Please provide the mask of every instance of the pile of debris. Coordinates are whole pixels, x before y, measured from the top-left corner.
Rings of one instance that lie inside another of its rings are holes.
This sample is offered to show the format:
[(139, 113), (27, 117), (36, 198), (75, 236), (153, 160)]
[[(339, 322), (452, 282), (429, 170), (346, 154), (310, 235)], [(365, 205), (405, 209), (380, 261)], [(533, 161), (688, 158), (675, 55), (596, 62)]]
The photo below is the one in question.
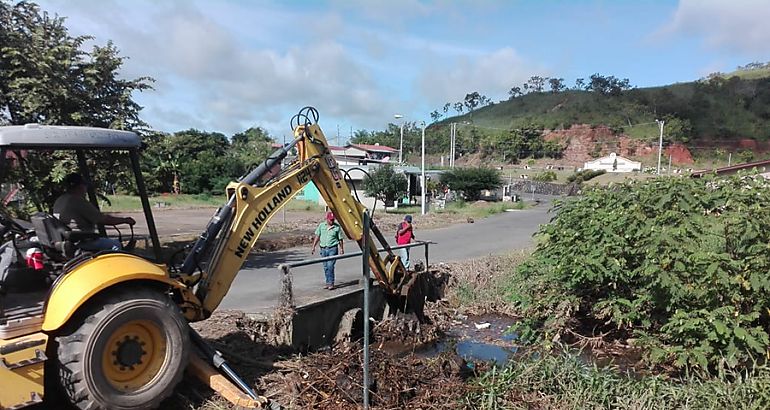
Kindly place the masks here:
[[(453, 346), (446, 344), (458, 327), (468, 321), (468, 314), (494, 310), (499, 300), (476, 301), (470, 313), (457, 302), (458, 288), (476, 283), (492, 286), (509, 271), (511, 259), (482, 258), (481, 260), (438, 266), (431, 277), (442, 288), (446, 285), (447, 295), (430, 295), (435, 302), (426, 304), (425, 312), (431, 323), (420, 323), (414, 315), (397, 314), (373, 323), (370, 356), (370, 401), (372, 409), (428, 409), (463, 408), (463, 400), (474, 386), (467, 380), (488, 370), (491, 365), (484, 362), (466, 363)], [(285, 345), (281, 335), (292, 313), (289, 302), (271, 317), (259, 320), (237, 311), (218, 311), (207, 321), (193, 324), (200, 332), (260, 394), (287, 409), (359, 409), (363, 402), (363, 351), (361, 340), (349, 340), (338, 343), (329, 349), (304, 355), (279, 346)], [(197, 389), (185, 389), (168, 403), (169, 408), (218, 409), (231, 408), (221, 398)], [(293, 296), (284, 293), (283, 298), (290, 301)]]
[[(371, 351), (370, 364), (370, 401), (372, 408), (391, 409), (434, 409), (457, 408), (470, 387), (464, 381), (478, 372), (478, 368), (471, 369), (462, 359), (452, 352), (442, 352), (433, 357), (421, 357), (415, 354), (397, 358), (377, 349)], [(363, 402), (362, 349), (358, 343), (348, 343), (334, 347), (333, 351), (321, 352), (279, 363), (278, 371), (263, 376), (258, 383), (258, 390), (286, 408), (341, 409), (359, 409)]]

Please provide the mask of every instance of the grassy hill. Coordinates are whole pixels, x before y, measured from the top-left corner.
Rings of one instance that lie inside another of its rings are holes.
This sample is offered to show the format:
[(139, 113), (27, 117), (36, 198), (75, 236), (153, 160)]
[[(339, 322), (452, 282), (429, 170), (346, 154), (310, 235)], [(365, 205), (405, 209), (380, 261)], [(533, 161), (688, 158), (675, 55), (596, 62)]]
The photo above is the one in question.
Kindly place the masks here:
[[(568, 90), (557, 92), (533, 92), (479, 108), (470, 113), (446, 118), (431, 124), (426, 130), (426, 151), (437, 156), (445, 155), (449, 150), (450, 123), (458, 123), (457, 148), (458, 155), (474, 154), (481, 162), (488, 158), (506, 163), (552, 155), (553, 147), (542, 141), (542, 130), (568, 129), (575, 124), (608, 127), (616, 134), (623, 134), (651, 145), (657, 144), (659, 129), (655, 119), (665, 120), (665, 143), (675, 142), (684, 143), (695, 154), (707, 159), (711, 156), (725, 156), (724, 151), (739, 153), (748, 160), (754, 155), (737, 148), (741, 139), (752, 139), (765, 142), (770, 141), (770, 65), (756, 64), (728, 74), (716, 74), (697, 81), (654, 87), (629, 89), (617, 92), (601, 92), (578, 90)], [(365, 143), (379, 143), (395, 147), (399, 146), (399, 129), (394, 123), (387, 130), (372, 132), (359, 131), (353, 141)], [(404, 134), (404, 151), (407, 159), (419, 154), (421, 144), (420, 129), (413, 124), (407, 124)]]
[(645, 138), (658, 133), (654, 119), (663, 118), (671, 125), (680, 128), (668, 130), (667, 135), (679, 141), (692, 143), (705, 140), (729, 140), (743, 138), (770, 140), (770, 69), (758, 70), (740, 71), (728, 78), (716, 77), (708, 80), (657, 87), (628, 90), (617, 96), (603, 95), (595, 92), (571, 90), (557, 93), (546, 92), (529, 94), (478, 109), (472, 113), (447, 119), (441, 123), (468, 121), (479, 127), (514, 128), (533, 126), (549, 129), (567, 128), (573, 124), (606, 125), (635, 137)]

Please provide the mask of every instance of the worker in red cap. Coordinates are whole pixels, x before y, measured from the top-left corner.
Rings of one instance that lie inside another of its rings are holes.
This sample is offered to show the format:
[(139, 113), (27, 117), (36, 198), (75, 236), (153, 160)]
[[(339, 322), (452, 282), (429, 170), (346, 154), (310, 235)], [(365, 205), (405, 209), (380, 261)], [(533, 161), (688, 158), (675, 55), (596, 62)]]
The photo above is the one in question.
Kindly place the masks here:
[[(335, 220), (334, 213), (330, 211), (326, 213), (325, 222), (320, 223), (315, 232), (315, 236), (312, 245), (311, 254), (315, 254), (316, 246), (320, 245), (320, 256), (325, 257), (344, 254), (343, 239), (343, 233), (341, 227)], [(334, 289), (335, 272), (334, 272), (336, 260), (331, 260), (323, 262), (325, 277), (325, 284), (324, 289)]]

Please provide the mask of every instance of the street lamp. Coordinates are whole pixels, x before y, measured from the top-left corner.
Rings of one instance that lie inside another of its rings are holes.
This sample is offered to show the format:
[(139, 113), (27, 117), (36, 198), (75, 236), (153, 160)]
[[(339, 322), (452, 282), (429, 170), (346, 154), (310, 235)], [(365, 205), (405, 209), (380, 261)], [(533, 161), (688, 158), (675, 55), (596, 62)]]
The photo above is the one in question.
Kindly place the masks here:
[(655, 119), (656, 123), (658, 123), (660, 130), (659, 148), (658, 153), (657, 174), (658, 175), (660, 175), (661, 161), (662, 149), (663, 137), (663, 133), (664, 125), (665, 121)]
[[(399, 155), (399, 164), (402, 164), (402, 155), (403, 137), (404, 125), (404, 121), (401, 122), (400, 130), (400, 134)], [(404, 116), (400, 114), (395, 114), (394, 117), (396, 119), (402, 119)]]
[(421, 123), (422, 130), (421, 159), (421, 215), (426, 215), (426, 187), (425, 164), (425, 128), (426, 124), (423, 120)]

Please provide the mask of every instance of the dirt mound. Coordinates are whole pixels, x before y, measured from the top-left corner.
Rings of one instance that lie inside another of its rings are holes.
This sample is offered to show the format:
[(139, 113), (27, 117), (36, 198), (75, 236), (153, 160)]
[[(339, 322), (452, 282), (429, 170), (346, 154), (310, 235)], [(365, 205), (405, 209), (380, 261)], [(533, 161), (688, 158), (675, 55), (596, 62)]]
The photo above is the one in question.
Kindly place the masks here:
[(469, 154), (463, 155), (455, 160), (455, 161), (458, 166), (477, 167), (485, 164), (486, 162), (480, 153)]
[[(650, 145), (621, 133), (617, 134), (612, 128), (604, 126), (574, 125), (568, 129), (548, 131), (543, 137), (548, 141), (558, 141), (566, 145), (563, 156), (565, 162), (578, 166), (585, 162), (614, 152), (619, 155), (645, 161), (653, 158), (645, 158), (657, 155), (657, 144)], [(674, 143), (665, 149), (665, 156), (672, 156), (672, 165), (688, 165), (694, 162), (689, 150), (684, 144)], [(758, 147), (755, 140), (741, 140), (739, 144), (743, 144), (752, 148)]]
[(673, 165), (686, 165), (693, 164), (694, 161), (690, 152), (687, 147), (681, 144), (673, 144), (666, 148), (665, 153), (666, 156), (670, 156)]
[(566, 145), (563, 155), (563, 161), (572, 165), (581, 166), (585, 162), (614, 152), (619, 155), (628, 157), (648, 155), (654, 151), (651, 146), (622, 134), (616, 134), (614, 130), (606, 126), (594, 126), (582, 124), (584, 125), (574, 125), (567, 129), (549, 131), (544, 134), (545, 141), (558, 141)]

